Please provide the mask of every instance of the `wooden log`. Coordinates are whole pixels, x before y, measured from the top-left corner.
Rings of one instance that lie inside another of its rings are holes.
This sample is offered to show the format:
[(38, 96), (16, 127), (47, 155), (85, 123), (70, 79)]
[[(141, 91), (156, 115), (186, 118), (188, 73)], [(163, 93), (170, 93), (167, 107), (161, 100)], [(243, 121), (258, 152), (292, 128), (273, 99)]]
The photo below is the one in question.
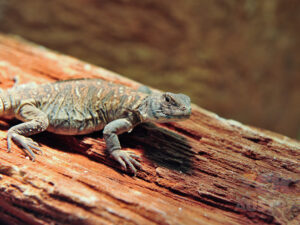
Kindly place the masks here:
[[(192, 117), (184, 122), (161, 124), (144, 124), (137, 127), (131, 133), (120, 136), (122, 146), (141, 156), (142, 168), (135, 177), (124, 174), (116, 163), (108, 158), (105, 153), (105, 145), (101, 132), (83, 136), (62, 136), (45, 132), (34, 136), (33, 140), (40, 142), (45, 155), (38, 155), (35, 162), (30, 161), (18, 147), (14, 145), (11, 153), (6, 153), (6, 141), (7, 129), (18, 121), (0, 120), (0, 223), (7, 224), (258, 224), (300, 224), (300, 143), (287, 137), (264, 130), (244, 125), (236, 121), (224, 119), (193, 104)], [(88, 77), (100, 78), (136, 88), (138, 83), (106, 70), (33, 44), (16, 37), (0, 35), (0, 87), (4, 89), (12, 85), (14, 76), (19, 75), (21, 83), (33, 81), (39, 83), (64, 79)]]

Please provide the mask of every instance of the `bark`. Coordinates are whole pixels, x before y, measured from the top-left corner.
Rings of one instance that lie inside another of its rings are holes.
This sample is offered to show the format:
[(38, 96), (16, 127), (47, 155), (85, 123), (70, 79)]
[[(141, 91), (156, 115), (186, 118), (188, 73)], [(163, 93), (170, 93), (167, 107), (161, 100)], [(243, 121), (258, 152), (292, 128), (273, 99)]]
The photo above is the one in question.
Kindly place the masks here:
[[(1, 119), (0, 134), (0, 222), (4, 224), (258, 224), (298, 224), (300, 219), (300, 167), (300, 143), (285, 136), (242, 124), (236, 121), (224, 119), (193, 104), (192, 117), (184, 122), (161, 124), (144, 124), (137, 127), (129, 134), (121, 135), (121, 143), (123, 147), (140, 155), (143, 168), (135, 177), (125, 174), (120, 170), (118, 165), (106, 156), (105, 145), (101, 132), (83, 136), (62, 136), (45, 132), (32, 138), (41, 144), (44, 154), (37, 157), (35, 162), (30, 161), (18, 147), (14, 145), (11, 153), (6, 153), (6, 130), (18, 121)], [(39, 83), (57, 80), (84, 77), (96, 77), (137, 88), (140, 84), (101, 68), (86, 63), (71, 57), (56, 53), (18, 38), (0, 35), (0, 87), (5, 89), (13, 85), (13, 77), (19, 75), (21, 83), (33, 81)]]

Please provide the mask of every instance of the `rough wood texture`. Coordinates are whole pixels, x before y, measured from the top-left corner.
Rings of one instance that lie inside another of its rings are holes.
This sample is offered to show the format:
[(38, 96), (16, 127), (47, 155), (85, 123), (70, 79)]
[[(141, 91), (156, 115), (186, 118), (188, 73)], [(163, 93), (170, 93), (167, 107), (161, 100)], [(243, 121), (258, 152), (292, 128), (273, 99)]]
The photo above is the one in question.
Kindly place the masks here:
[[(143, 171), (138, 172), (137, 177), (131, 177), (122, 173), (114, 162), (106, 158), (105, 145), (100, 133), (77, 137), (56, 135), (45, 132), (33, 138), (42, 144), (45, 154), (37, 157), (36, 162), (31, 162), (18, 147), (14, 146), (12, 153), (6, 153), (6, 131), (15, 121), (1, 120), (0, 133), (0, 222), (6, 224), (183, 224), (298, 224), (300, 220), (300, 143), (284, 136), (244, 125), (232, 120), (226, 120), (194, 105), (191, 119), (184, 122), (163, 124), (147, 124), (137, 127), (132, 133), (120, 136), (123, 147), (131, 150), (142, 156)], [(1, 35), (0, 40), (0, 88), (7, 88), (13, 84), (12, 78), (16, 75), (20, 76), (22, 82), (34, 81), (40, 83), (53, 80), (83, 77), (96, 77), (109, 80), (136, 88), (139, 84), (108, 71), (69, 57), (52, 52), (42, 47), (33, 45), (22, 40)]]

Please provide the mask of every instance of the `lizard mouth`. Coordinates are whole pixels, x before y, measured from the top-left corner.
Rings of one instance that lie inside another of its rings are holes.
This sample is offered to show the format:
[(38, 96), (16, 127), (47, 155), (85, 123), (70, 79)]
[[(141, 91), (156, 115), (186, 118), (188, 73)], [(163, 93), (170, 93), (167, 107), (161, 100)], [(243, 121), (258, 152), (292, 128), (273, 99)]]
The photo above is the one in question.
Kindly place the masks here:
[(169, 112), (165, 112), (164, 114), (167, 119), (174, 121), (176, 121), (190, 118), (191, 114), (191, 108), (189, 108), (183, 107), (183, 108), (177, 111), (170, 110)]
[(160, 107), (160, 109), (156, 111), (156, 119), (160, 122), (179, 121), (190, 118), (191, 114), (191, 107), (189, 106), (183, 106), (181, 107)]

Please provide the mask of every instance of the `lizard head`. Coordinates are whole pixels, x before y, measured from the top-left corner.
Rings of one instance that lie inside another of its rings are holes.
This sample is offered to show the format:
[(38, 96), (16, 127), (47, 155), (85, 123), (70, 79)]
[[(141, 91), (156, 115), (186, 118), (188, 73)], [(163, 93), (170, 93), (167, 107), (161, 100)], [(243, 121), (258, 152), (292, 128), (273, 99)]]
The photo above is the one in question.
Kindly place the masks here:
[(143, 114), (145, 121), (161, 122), (178, 121), (190, 118), (191, 112), (191, 101), (189, 97), (183, 94), (176, 94), (167, 92), (162, 94), (153, 94), (148, 97), (147, 102), (147, 107), (144, 107)]

